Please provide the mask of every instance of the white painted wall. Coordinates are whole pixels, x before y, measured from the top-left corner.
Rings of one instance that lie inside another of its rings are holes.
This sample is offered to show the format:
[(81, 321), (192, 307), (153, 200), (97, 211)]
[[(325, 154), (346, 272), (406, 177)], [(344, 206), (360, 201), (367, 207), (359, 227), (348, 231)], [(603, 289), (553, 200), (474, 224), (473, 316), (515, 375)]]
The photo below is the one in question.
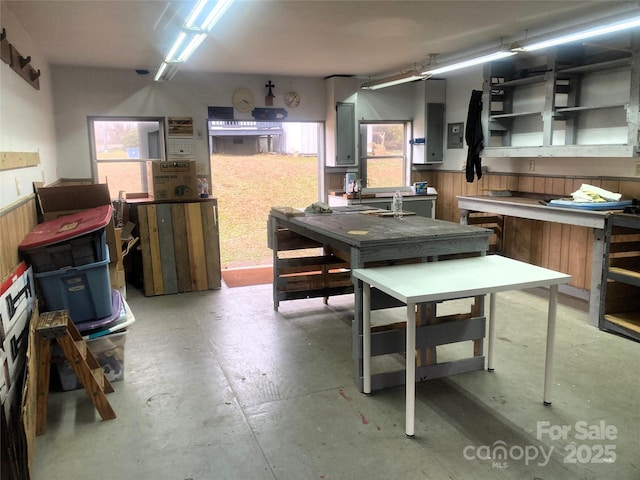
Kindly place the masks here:
[(40, 166), (4, 171), (0, 171), (0, 209), (9, 205), (33, 192), (32, 183), (38, 181), (52, 182), (57, 178), (53, 105), (50, 70), (46, 61), (32, 43), (29, 37), (5, 6), (4, 2), (0, 2), (0, 15), (10, 43), (14, 45), (21, 54), (32, 58), (31, 64), (41, 71), (40, 82), (40, 90), (36, 90), (6, 64), (0, 61), (0, 152), (40, 152)]
[[(61, 178), (91, 177), (87, 123), (87, 116), (185, 116), (193, 118), (195, 134), (195, 159), (209, 171), (207, 128), (207, 106), (232, 106), (232, 95), (237, 88), (249, 88), (253, 93), (257, 107), (263, 107), (267, 90), (263, 85), (270, 80), (276, 85), (273, 91), (275, 97), (273, 107), (285, 108), (283, 97), (286, 92), (295, 91), (301, 95), (301, 104), (295, 108), (287, 108), (289, 121), (324, 121), (324, 86), (323, 79), (219, 74), (214, 75), (180, 71), (170, 82), (154, 82), (152, 76), (140, 76), (135, 71), (89, 68), (54, 67), (55, 122), (58, 142), (59, 170)], [(253, 120), (252, 114), (235, 112), (237, 120)]]

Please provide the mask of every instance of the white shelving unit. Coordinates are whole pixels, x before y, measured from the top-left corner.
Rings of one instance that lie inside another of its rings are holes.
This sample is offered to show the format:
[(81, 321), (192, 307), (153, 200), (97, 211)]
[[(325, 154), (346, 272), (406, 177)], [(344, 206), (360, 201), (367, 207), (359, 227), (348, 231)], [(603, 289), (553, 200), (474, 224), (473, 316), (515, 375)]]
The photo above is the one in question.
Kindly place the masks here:
[(486, 146), (482, 155), (489, 157), (534, 157), (539, 156), (570, 157), (636, 157), (638, 153), (638, 131), (640, 115), (640, 41), (637, 34), (628, 34), (602, 45), (594, 44), (558, 47), (547, 51), (540, 55), (521, 54), (509, 59), (484, 65), (483, 123)]

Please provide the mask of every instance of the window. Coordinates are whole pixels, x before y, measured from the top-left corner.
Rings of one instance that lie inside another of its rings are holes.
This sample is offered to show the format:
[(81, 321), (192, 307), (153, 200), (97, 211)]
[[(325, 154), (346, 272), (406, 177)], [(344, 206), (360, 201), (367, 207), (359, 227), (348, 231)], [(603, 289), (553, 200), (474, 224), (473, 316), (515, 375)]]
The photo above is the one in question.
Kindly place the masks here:
[(155, 117), (150, 118), (132, 117), (89, 117), (89, 130), (94, 182), (100, 183), (108, 183), (110, 194), (113, 199), (118, 198), (119, 191), (132, 192), (147, 192), (146, 160), (165, 160), (164, 135), (164, 119)]
[(407, 174), (406, 149), (408, 134), (410, 127), (410, 122), (361, 122), (360, 127), (360, 147), (362, 152), (361, 161), (362, 174), (366, 187), (371, 188), (392, 187), (403, 186), (407, 184)]

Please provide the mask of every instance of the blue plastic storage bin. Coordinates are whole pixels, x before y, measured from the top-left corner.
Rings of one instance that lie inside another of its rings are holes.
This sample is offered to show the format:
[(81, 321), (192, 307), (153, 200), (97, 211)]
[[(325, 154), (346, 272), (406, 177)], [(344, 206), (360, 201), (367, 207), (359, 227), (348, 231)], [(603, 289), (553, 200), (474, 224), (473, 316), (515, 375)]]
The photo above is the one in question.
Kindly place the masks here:
[(74, 323), (111, 316), (112, 312), (112, 303), (109, 270), (109, 255), (106, 243), (104, 247), (104, 260), (86, 265), (33, 274), (45, 303), (45, 311), (67, 310)]

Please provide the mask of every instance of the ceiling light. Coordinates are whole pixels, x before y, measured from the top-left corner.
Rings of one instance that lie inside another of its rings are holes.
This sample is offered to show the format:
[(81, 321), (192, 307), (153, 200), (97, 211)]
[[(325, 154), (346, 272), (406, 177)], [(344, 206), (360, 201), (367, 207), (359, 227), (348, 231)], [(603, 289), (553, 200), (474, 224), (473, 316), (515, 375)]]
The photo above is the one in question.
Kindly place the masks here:
[(365, 83), (359, 88), (363, 89), (374, 90), (409, 82), (425, 79), (428, 75), (421, 73), (416, 70), (412, 70), (398, 75), (383, 78)]
[(518, 52), (510, 51), (498, 51), (493, 53), (479, 56), (463, 61), (443, 66), (438, 66), (434, 65), (429, 67), (421, 73), (424, 75), (437, 75), (481, 64), (515, 55)]
[(199, 33), (201, 34), (196, 34), (186, 46), (180, 55), (177, 59), (178, 62), (185, 62), (204, 40), (208, 35), (204, 33)]
[(210, 31), (232, 4), (234, 0), (219, 0), (214, 3), (207, 0), (200, 0), (193, 9), (182, 26), (182, 30), (177, 37), (163, 61), (155, 77), (155, 81), (168, 80), (175, 74), (179, 67), (179, 64), (185, 62), (195, 51), (207, 37), (207, 32)]
[(563, 35), (553, 38), (536, 42), (528, 45), (521, 46), (519, 45), (511, 48), (515, 51), (524, 51), (528, 52), (577, 41), (603, 35), (622, 31), (634, 28), (640, 26), (640, 16), (629, 18), (598, 26)]
[(154, 78), (154, 81), (167, 81), (172, 79), (178, 69), (178, 65), (174, 63), (162, 62)]

